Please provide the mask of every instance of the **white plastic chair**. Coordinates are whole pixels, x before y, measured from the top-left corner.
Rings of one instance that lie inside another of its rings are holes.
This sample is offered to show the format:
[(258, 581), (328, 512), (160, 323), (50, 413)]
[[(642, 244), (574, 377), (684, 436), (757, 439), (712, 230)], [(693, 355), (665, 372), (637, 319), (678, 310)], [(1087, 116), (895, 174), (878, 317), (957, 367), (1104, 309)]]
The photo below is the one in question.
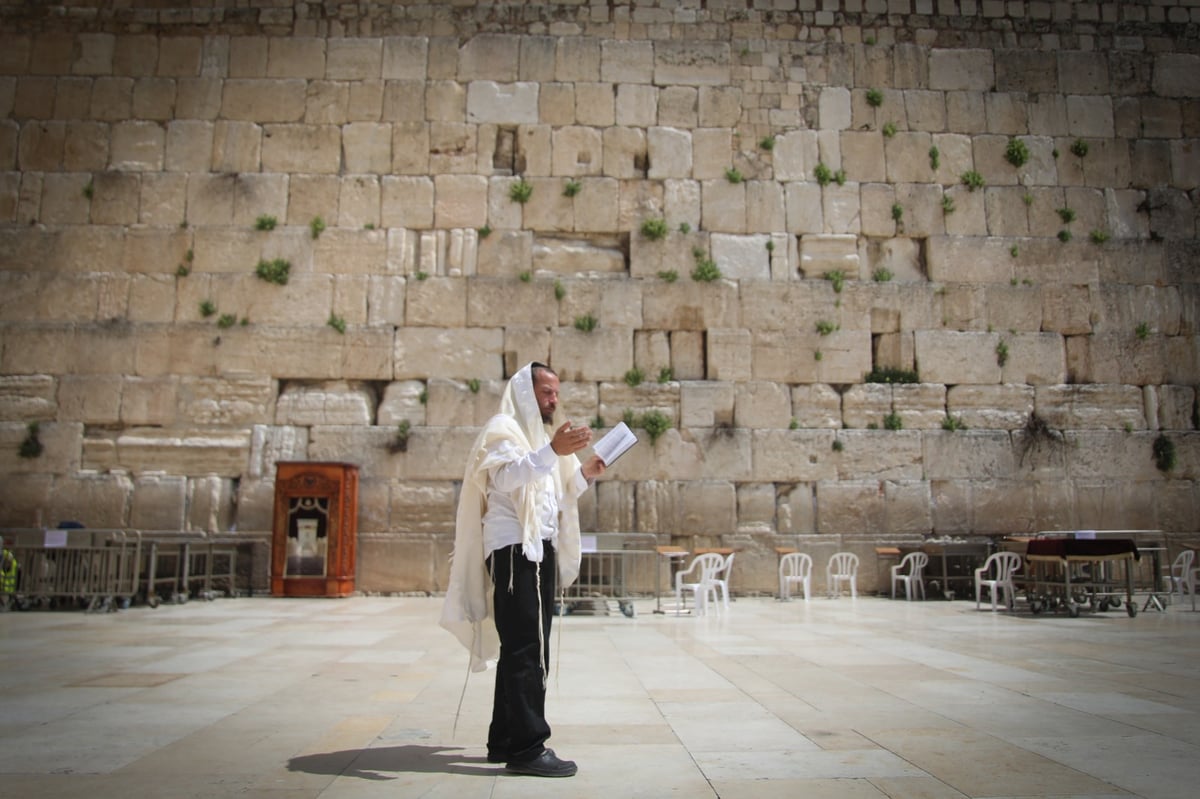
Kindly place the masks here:
[(810, 598), (812, 559), (808, 554), (796, 552), (784, 554), (780, 559), (779, 570), (780, 599), (789, 601), (791, 594), (790, 589), (793, 584), (798, 584), (802, 587), (803, 597), (807, 602)]
[(827, 589), (830, 597), (836, 598), (841, 596), (841, 583), (848, 583), (852, 598), (857, 598), (856, 579), (859, 560), (858, 555), (848, 552), (839, 552), (833, 554), (829, 559), (826, 570)]
[(1190, 549), (1182, 550), (1169, 567), (1165, 576), (1169, 582), (1169, 590), (1172, 596), (1172, 602), (1174, 602), (1174, 595), (1178, 593), (1180, 605), (1182, 605), (1185, 591), (1191, 595), (1192, 611), (1196, 609), (1195, 601), (1196, 583), (1196, 573), (1192, 568), (1196, 552)]
[(732, 565), (735, 553), (731, 553), (724, 558), (721, 568), (713, 575), (713, 582), (720, 592), (723, 608), (726, 612), (729, 607), (729, 583)]
[(925, 594), (923, 582), (923, 570), (929, 562), (928, 555), (922, 552), (910, 552), (904, 556), (900, 563), (890, 568), (891, 586), (891, 598), (895, 600), (897, 583), (903, 582), (906, 601), (912, 601), (918, 592), (921, 599), (925, 600)]
[[(990, 593), (992, 611), (996, 611), (998, 594), (1003, 594), (1008, 609), (1013, 609), (1015, 601), (1015, 586), (1013, 582), (1013, 574), (1021, 569), (1022, 556), (1014, 552), (996, 552), (989, 556), (982, 567), (976, 569), (974, 574), (975, 592), (978, 611), (980, 607), (982, 589), (986, 587)], [(995, 577), (991, 576), (994, 568)]]
[(675, 578), (675, 596), (677, 613), (682, 611), (685, 591), (692, 592), (697, 615), (705, 615), (710, 597), (717, 604), (717, 588), (714, 578), (724, 564), (724, 558), (718, 553), (704, 553), (695, 556), (687, 568), (676, 573)]

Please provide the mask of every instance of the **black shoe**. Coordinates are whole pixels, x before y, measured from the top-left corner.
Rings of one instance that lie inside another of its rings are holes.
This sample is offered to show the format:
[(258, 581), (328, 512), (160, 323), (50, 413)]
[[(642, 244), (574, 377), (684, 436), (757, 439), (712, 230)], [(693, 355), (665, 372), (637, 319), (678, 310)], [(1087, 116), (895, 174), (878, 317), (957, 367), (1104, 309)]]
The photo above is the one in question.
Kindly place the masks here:
[(531, 760), (521, 761), (511, 761), (506, 764), (506, 771), (511, 773), (547, 777), (569, 777), (577, 774), (577, 766), (575, 762), (563, 760), (557, 757), (552, 750), (546, 749), (540, 754)]
[(508, 754), (504, 752), (494, 752), (489, 750), (487, 754), (487, 762), (495, 764), (503, 763), (507, 763), (509, 759)]

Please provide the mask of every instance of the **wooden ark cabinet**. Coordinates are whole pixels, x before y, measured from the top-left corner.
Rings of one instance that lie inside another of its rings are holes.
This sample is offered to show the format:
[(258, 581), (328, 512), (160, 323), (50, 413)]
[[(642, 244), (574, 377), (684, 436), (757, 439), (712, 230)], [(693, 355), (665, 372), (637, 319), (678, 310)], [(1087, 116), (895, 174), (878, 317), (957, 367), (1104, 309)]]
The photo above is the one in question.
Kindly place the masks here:
[(343, 597), (352, 594), (355, 586), (358, 483), (358, 467), (354, 464), (331, 462), (278, 462), (277, 466), (274, 499), (271, 565), (271, 592), (273, 596), (314, 597)]

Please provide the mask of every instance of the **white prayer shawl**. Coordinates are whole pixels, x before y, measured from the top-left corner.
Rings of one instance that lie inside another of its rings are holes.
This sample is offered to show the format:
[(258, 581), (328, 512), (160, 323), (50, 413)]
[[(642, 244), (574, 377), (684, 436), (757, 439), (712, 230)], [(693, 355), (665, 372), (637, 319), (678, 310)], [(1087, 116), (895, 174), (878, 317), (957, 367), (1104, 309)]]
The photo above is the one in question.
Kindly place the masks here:
[[(493, 445), (506, 440), (523, 454), (540, 449), (551, 441), (536, 401), (530, 363), (510, 379), (501, 398), (500, 412), (486, 423), (473, 445), (464, 474), (457, 511), (455, 544), (451, 557), (450, 578), (439, 624), (457, 637), (470, 653), (472, 671), (482, 671), (499, 658), (499, 639), (492, 619), (493, 599), (483, 542), (482, 519), (486, 509), (488, 470), (507, 461), (493, 452)], [(574, 477), (581, 464), (574, 454), (560, 457), (553, 470), (552, 489), (556, 495), (561, 516), (557, 544), (559, 590), (572, 584), (578, 576), (582, 554)], [(513, 498), (523, 530), (522, 552), (529, 560), (540, 563), (544, 553), (538, 517), (539, 491), (551, 490), (542, 479), (520, 487)]]

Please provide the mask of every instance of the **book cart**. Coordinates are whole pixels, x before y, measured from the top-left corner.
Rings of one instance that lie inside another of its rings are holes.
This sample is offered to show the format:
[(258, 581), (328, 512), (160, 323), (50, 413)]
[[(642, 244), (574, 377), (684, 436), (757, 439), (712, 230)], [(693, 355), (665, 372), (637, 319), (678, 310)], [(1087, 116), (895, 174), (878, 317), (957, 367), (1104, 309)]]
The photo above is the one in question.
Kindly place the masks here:
[(1141, 556), (1133, 539), (1123, 538), (1100, 539), (1065, 537), (1060, 535), (1053, 537), (1040, 537), (1027, 540), (1025, 556), (1026, 573), (1024, 582), (1030, 609), (1035, 615), (1047, 610), (1063, 610), (1074, 619), (1084, 610), (1102, 612), (1124, 605), (1128, 616), (1135, 617), (1138, 609), (1134, 597), (1134, 581), (1135, 563)]

